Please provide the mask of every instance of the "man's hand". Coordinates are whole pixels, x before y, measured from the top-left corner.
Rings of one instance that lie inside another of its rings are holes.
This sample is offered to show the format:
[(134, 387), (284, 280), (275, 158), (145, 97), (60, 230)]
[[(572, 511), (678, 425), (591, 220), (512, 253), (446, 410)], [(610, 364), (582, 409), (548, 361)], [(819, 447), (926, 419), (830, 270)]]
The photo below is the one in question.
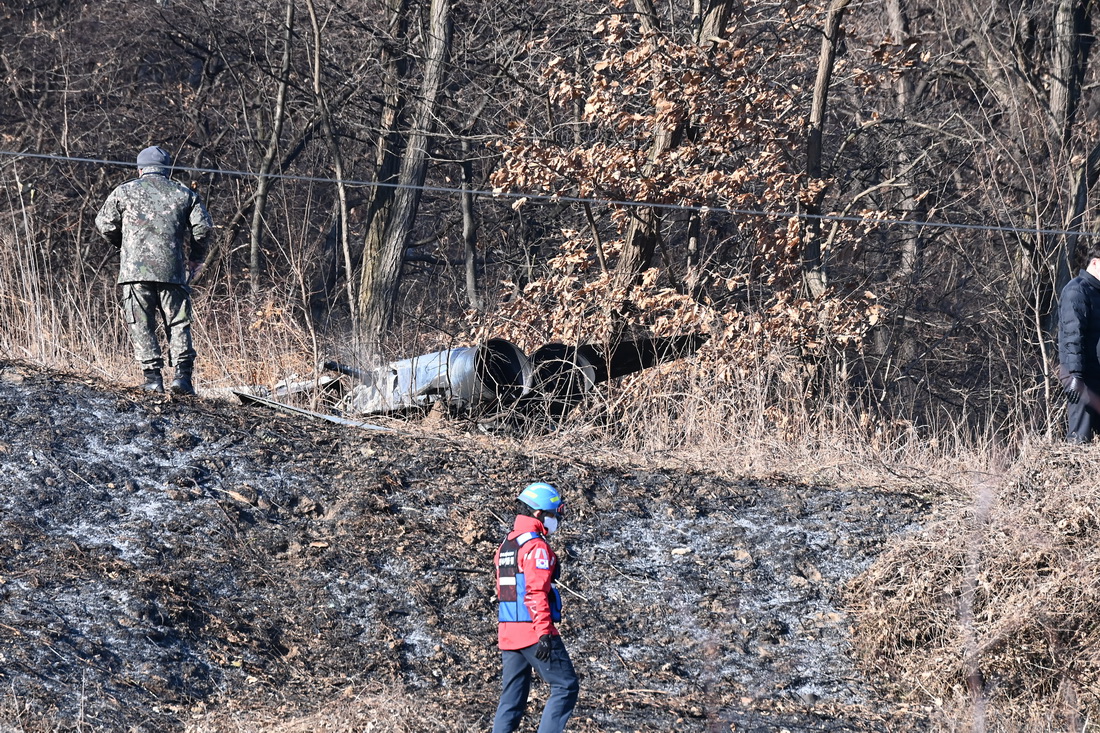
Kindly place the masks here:
[(1065, 384), (1064, 389), (1067, 400), (1070, 404), (1076, 404), (1080, 401), (1081, 397), (1085, 390), (1084, 381), (1080, 375), (1073, 374), (1068, 382)]
[(535, 654), (537, 659), (544, 662), (550, 659), (552, 647), (552, 635), (548, 634), (545, 634), (540, 637)]

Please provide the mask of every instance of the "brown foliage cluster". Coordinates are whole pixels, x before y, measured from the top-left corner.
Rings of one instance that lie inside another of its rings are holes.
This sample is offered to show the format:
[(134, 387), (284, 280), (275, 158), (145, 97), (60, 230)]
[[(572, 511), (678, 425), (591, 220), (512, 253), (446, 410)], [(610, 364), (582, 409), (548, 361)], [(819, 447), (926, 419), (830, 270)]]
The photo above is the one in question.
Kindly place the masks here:
[[(562, 56), (553, 56), (543, 69), (543, 87), (558, 110), (577, 109), (575, 137), (565, 141), (539, 132), (523, 121), (514, 123), (511, 137), (498, 143), (503, 160), (490, 178), (497, 190), (531, 191), (698, 207), (795, 209), (818, 196), (826, 182), (807, 178), (795, 165), (803, 120), (794, 94), (771, 82), (764, 50), (723, 40), (710, 47), (681, 43), (658, 33), (642, 33), (633, 15), (611, 14), (596, 25), (602, 56), (587, 69), (578, 68)], [(786, 221), (747, 218), (737, 226), (745, 255), (737, 266), (704, 262), (693, 289), (669, 282), (665, 270), (651, 269), (632, 287), (623, 286), (607, 271), (624, 245), (620, 237), (603, 243), (591, 232), (563, 229), (564, 244), (539, 279), (529, 283), (497, 313), (477, 319), (472, 336), (505, 335), (521, 343), (555, 341), (609, 341), (620, 324), (658, 336), (693, 330), (712, 334), (711, 348), (731, 377), (773, 350), (819, 358), (827, 347), (856, 344), (880, 316), (873, 293), (830, 291), (817, 298), (804, 297), (800, 276), (804, 231), (797, 217)], [(622, 237), (638, 209), (612, 206), (613, 233)]]
[[(548, 274), (527, 284), (518, 296), (506, 302), (494, 313), (481, 316), (470, 335), (474, 341), (498, 335), (508, 338), (527, 349), (549, 342), (577, 343), (591, 341), (605, 344), (611, 337), (618, 313), (612, 312), (612, 303), (633, 303), (632, 324), (648, 329), (656, 336), (672, 335), (686, 328), (706, 329), (708, 310), (692, 299), (656, 282), (661, 272), (654, 268), (645, 273), (641, 283), (631, 289), (615, 285), (609, 272), (599, 272), (589, 250), (590, 240), (581, 232), (566, 230), (561, 233), (566, 243), (561, 252), (548, 261)], [(504, 288), (513, 289), (516, 283), (505, 281)]]
[[(585, 234), (566, 230), (562, 235), (572, 246), (550, 260), (548, 276), (529, 282), (518, 296), (502, 304), (496, 312), (484, 315), (472, 314), (475, 324), (468, 336), (473, 342), (496, 336), (506, 338), (525, 348), (535, 348), (548, 342), (575, 343), (609, 343), (623, 318), (631, 329), (662, 337), (691, 331), (708, 334), (707, 360), (717, 365), (711, 375), (718, 385), (729, 386), (746, 377), (759, 363), (779, 353), (810, 360), (859, 343), (880, 317), (882, 307), (871, 292), (841, 294), (833, 290), (818, 299), (804, 297), (794, 288), (752, 293), (759, 288), (746, 277), (729, 277), (716, 284), (721, 300), (700, 300), (660, 284), (661, 269), (646, 270), (640, 283), (628, 289), (616, 284), (609, 273), (598, 271), (589, 252)], [(611, 308), (614, 303), (628, 303), (626, 311)], [(506, 281), (505, 288), (514, 288), (516, 284)]]
[[(500, 190), (539, 191), (618, 200), (702, 206), (746, 207), (787, 206), (797, 201), (806, 182), (791, 166), (793, 145), (797, 147), (802, 120), (791, 94), (770, 83), (761, 66), (762, 50), (721, 42), (715, 50), (677, 42), (661, 34), (639, 39), (633, 23), (618, 14), (599, 21), (595, 33), (602, 43), (602, 57), (586, 69), (576, 68), (561, 56), (553, 56), (542, 71), (542, 84), (551, 102), (566, 115), (575, 103), (584, 109), (572, 124), (584, 131), (584, 140), (559, 142), (521, 121), (514, 123), (510, 138), (498, 143), (503, 159), (490, 180)], [(670, 130), (672, 141), (654, 151), (655, 131)], [(620, 209), (618, 219), (625, 224), (630, 212)], [(632, 34), (634, 43), (623, 43)]]
[(989, 700), (1004, 720), (1023, 721), (1038, 711), (1052, 719), (1094, 719), (1100, 712), (1100, 625), (1100, 582), (1096, 569), (1100, 563), (1100, 500), (1094, 480), (1100, 461), (1088, 448), (1043, 445), (1024, 452), (1009, 483), (1000, 490), (980, 485), (975, 500), (945, 502), (923, 528), (887, 550), (869, 571), (852, 583), (847, 593), (855, 612), (855, 649), (869, 667), (885, 673), (890, 687), (900, 694), (946, 706)]
[[(504, 162), (493, 174), (492, 183), (500, 189), (535, 190), (635, 201), (737, 207), (793, 203), (803, 181), (790, 167), (787, 148), (799, 123), (790, 95), (767, 84), (755, 67), (759, 56), (753, 49), (737, 48), (725, 42), (715, 54), (694, 45), (678, 45), (664, 37), (624, 51), (613, 32), (624, 23), (616, 16), (600, 23), (606, 45), (602, 59), (594, 64), (587, 79), (558, 56), (546, 66), (543, 82), (552, 101), (565, 110), (574, 100), (583, 99), (583, 114), (578, 122), (588, 128), (594, 142), (582, 145), (556, 144), (518, 122), (510, 139), (499, 144)], [(682, 136), (675, 147), (653, 155), (652, 140), (656, 128), (676, 129)]]

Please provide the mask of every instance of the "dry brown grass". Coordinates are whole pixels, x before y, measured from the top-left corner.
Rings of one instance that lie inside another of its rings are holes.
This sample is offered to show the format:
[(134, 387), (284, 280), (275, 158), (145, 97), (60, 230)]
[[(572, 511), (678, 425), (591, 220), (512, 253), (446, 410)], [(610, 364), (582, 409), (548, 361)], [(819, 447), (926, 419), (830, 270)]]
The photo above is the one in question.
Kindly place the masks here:
[[(140, 372), (133, 360), (129, 339), (118, 309), (118, 286), (114, 284), (114, 260), (103, 260), (103, 268), (84, 264), (73, 267), (56, 267), (43, 252), (30, 243), (35, 240), (34, 219), (28, 218), (25, 230), (0, 230), (0, 316), (0, 356), (26, 360), (48, 367), (88, 373), (127, 387), (140, 382)], [(195, 365), (200, 389), (252, 384), (270, 385), (293, 374), (310, 374), (323, 347), (303, 323), (301, 300), (292, 284), (270, 289), (257, 300), (237, 291), (229, 278), (221, 278), (215, 290), (201, 285), (195, 289), (193, 336), (198, 357)], [(107, 245), (91, 248), (102, 259)]]
[(969, 495), (944, 498), (924, 527), (890, 546), (869, 571), (849, 585), (848, 598), (856, 619), (854, 649), (870, 669), (881, 671), (890, 689), (902, 698), (926, 701), (941, 711), (945, 724), (1005, 730), (1080, 730), (1086, 721), (1100, 719), (1100, 487), (1094, 480), (1100, 470), (1100, 453), (1095, 448), (1037, 443), (1027, 447), (1007, 475), (974, 478)]
[(862, 406), (839, 399), (824, 403), (813, 400), (797, 382), (776, 386), (780, 379), (763, 366), (739, 383), (718, 387), (704, 355), (649, 370), (628, 378), (623, 384), (601, 385), (588, 402), (569, 416), (562, 429), (550, 434), (524, 437), (528, 443), (562, 454), (582, 454), (617, 462), (702, 469), (740, 476), (781, 476), (818, 485), (858, 484), (889, 487), (926, 494), (959, 493), (959, 475), (1003, 472), (1015, 459), (1017, 448), (997, 436), (978, 434), (957, 425), (919, 430), (907, 421), (886, 422), (871, 416)]

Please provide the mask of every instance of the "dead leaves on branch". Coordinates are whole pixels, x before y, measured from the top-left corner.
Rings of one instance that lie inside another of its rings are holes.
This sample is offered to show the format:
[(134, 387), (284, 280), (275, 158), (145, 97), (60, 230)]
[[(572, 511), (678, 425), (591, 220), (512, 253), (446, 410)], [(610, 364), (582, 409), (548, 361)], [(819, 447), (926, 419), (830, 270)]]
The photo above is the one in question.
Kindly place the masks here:
[[(578, 196), (616, 202), (637, 202), (744, 210), (796, 211), (822, 199), (829, 181), (806, 177), (799, 166), (805, 142), (805, 93), (798, 70), (775, 66), (786, 62), (751, 45), (722, 42), (707, 48), (676, 43), (661, 34), (642, 32), (633, 13), (607, 15), (595, 27), (602, 51), (590, 66), (556, 55), (542, 67), (542, 83), (553, 109), (572, 121), (567, 138), (560, 131), (542, 132), (526, 120), (512, 124), (509, 137), (498, 142), (502, 160), (490, 179), (496, 190)], [(803, 296), (802, 263), (807, 228), (800, 217), (736, 216), (737, 264), (712, 261), (690, 294), (657, 268), (644, 272), (637, 286), (619, 285), (598, 263), (592, 233), (565, 229), (559, 254), (546, 263), (545, 273), (507, 300), (496, 314), (478, 314), (472, 338), (503, 336), (525, 347), (551, 343), (608, 342), (627, 329), (659, 336), (695, 331), (712, 335), (707, 347), (718, 366), (716, 379), (730, 383), (752, 362), (779, 352), (811, 360), (858, 343), (880, 317), (881, 307), (871, 293), (830, 289), (814, 299)], [(638, 208), (612, 204), (610, 215), (620, 237), (624, 237)], [(604, 262), (613, 267), (624, 242), (612, 237), (600, 244)], [(833, 247), (849, 246), (857, 227), (845, 225), (831, 241)], [(792, 43), (801, 42), (793, 24), (784, 28)], [(724, 211), (699, 216), (732, 216)]]
[[(564, 230), (562, 251), (548, 262), (546, 275), (527, 284), (520, 293), (494, 312), (475, 315), (475, 325), (468, 337), (473, 343), (500, 336), (532, 351), (545, 343), (609, 343), (623, 319), (631, 330), (658, 336), (671, 336), (691, 332), (710, 334), (702, 356), (712, 367), (715, 384), (733, 386), (755, 365), (779, 353), (813, 361), (835, 350), (857, 345), (881, 317), (883, 308), (872, 293), (828, 291), (820, 298), (803, 298), (795, 287), (771, 288), (766, 279), (744, 274), (710, 278), (710, 290), (722, 295), (699, 300), (661, 284), (664, 272), (657, 267), (646, 271), (637, 285), (627, 288), (616, 285), (609, 273), (600, 271), (591, 254), (591, 243), (581, 231)], [(621, 241), (605, 243), (605, 248), (614, 254), (621, 245)], [(507, 282), (503, 286), (512, 290), (515, 283)]]
[[(659, 35), (625, 51), (620, 44), (626, 23), (614, 15), (600, 22), (596, 30), (605, 43), (602, 57), (586, 70), (556, 55), (544, 66), (542, 82), (553, 106), (570, 115), (575, 102), (583, 100), (583, 115), (573, 122), (582, 129), (583, 143), (561, 142), (522, 123), (515, 125), (510, 138), (499, 143), (503, 161), (491, 177), (495, 189), (544, 192), (644, 202), (719, 206), (743, 205), (747, 193), (755, 206), (794, 202), (805, 181), (789, 164), (798, 154), (790, 148), (799, 145), (802, 118), (792, 113), (794, 98), (766, 77), (757, 50), (724, 44), (715, 52), (689, 45), (678, 45)], [(666, 142), (653, 144), (662, 135)]]

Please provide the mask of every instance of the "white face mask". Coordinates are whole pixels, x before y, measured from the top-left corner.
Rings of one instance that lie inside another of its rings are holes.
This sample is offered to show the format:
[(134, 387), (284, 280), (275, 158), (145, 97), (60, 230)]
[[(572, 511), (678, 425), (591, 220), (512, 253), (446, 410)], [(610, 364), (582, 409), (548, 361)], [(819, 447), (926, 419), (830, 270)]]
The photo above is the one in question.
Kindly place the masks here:
[(559, 522), (557, 518), (549, 516), (542, 519), (542, 523), (546, 529), (547, 534), (552, 534), (557, 531)]

